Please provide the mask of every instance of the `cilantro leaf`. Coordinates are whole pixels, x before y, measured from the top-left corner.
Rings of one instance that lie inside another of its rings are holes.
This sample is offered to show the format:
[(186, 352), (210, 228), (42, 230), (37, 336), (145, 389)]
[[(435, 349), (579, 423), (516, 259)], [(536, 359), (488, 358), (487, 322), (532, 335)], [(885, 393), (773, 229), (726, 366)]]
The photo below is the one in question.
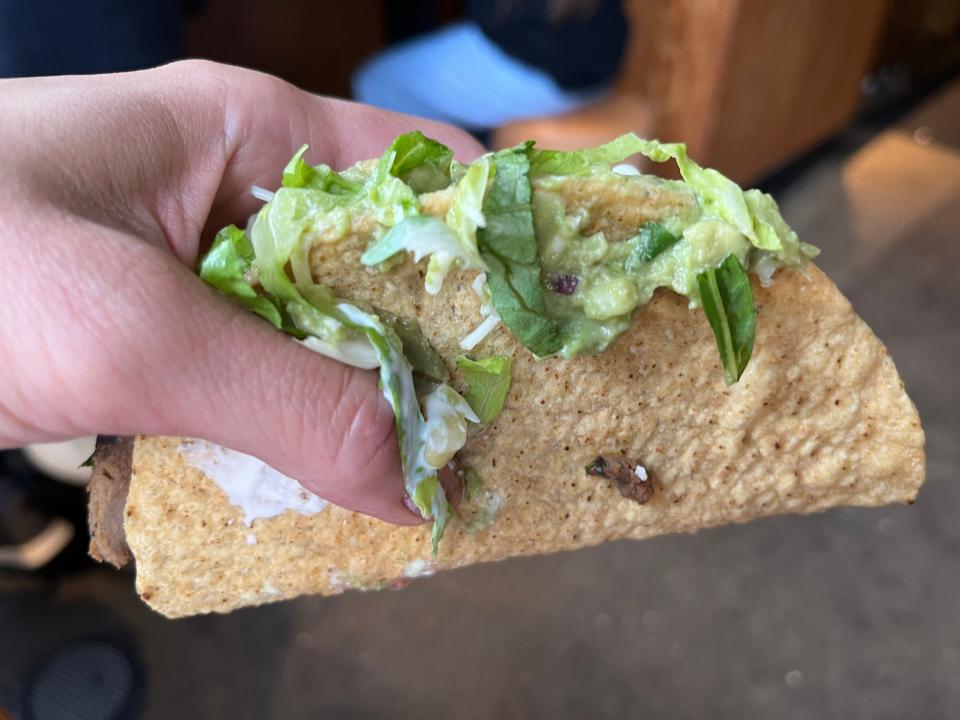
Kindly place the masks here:
[(662, 225), (651, 221), (644, 224), (640, 229), (638, 235), (628, 241), (632, 247), (632, 252), (628, 264), (632, 261), (645, 263), (649, 262), (681, 239)]
[(738, 381), (745, 369), (752, 354), (755, 333), (756, 313), (751, 285), (746, 272), (736, 256), (730, 253), (718, 267), (702, 272), (697, 278), (703, 308), (715, 336), (728, 385)]

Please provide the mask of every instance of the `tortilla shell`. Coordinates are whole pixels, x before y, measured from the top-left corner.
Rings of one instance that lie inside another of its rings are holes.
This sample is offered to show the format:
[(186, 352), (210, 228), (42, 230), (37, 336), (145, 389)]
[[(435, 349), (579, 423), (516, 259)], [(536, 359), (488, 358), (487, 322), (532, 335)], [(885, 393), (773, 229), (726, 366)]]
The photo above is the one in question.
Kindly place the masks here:
[(123, 513), (128, 493), (134, 440), (131, 438), (99, 437), (94, 457), (94, 467), (88, 487), (89, 505), (89, 529), (90, 541), (88, 551), (91, 557), (101, 562), (107, 562), (118, 568), (124, 567), (133, 559), (125, 538)]
[[(245, 527), (241, 510), (230, 504), (222, 490), (180, 455), (181, 438), (137, 437), (124, 521), (126, 540), (136, 559), (138, 592), (153, 608), (170, 617), (233, 609), (312, 593), (331, 594), (350, 588), (383, 588), (402, 578), (506, 557), (575, 549), (611, 540), (683, 532), (780, 513), (811, 512), (839, 505), (869, 506), (913, 501), (925, 476), (924, 439), (918, 416), (885, 349), (830, 280), (812, 264), (805, 272), (779, 271), (771, 288), (753, 287), (759, 311), (754, 356), (738, 385), (726, 387), (712, 332), (701, 310), (691, 311), (683, 297), (662, 289), (639, 311), (631, 329), (597, 356), (536, 361), (502, 325), (476, 348), (477, 355), (506, 354), (513, 358), (513, 384), (503, 411), (486, 429), (472, 436), (458, 457), (483, 479), (482, 497), (462, 503), (433, 559), (428, 526), (397, 527), (332, 506), (309, 517), (292, 512)], [(480, 322), (479, 300), (470, 287), (473, 273), (453, 273), (435, 298), (424, 293), (421, 266), (408, 261), (385, 273), (360, 268), (358, 257), (369, 241), (370, 222), (354, 225), (356, 233), (337, 243), (317, 243), (310, 257), (315, 274), (341, 297), (361, 299), (399, 315), (417, 318), (427, 338), (450, 365), (456, 389), (466, 390), (454, 371), (461, 338)], [(601, 453), (621, 455), (642, 464), (654, 477), (656, 492), (647, 505), (622, 497), (613, 481), (585, 475), (584, 467)], [(635, 195), (612, 203), (601, 187), (594, 194), (599, 223), (633, 225), (668, 204), (688, 201), (680, 189)], [(424, 199), (425, 209), (439, 215), (449, 202), (449, 194)], [(476, 529), (482, 513), (500, 506), (488, 529)], [(583, 199), (582, 187), (572, 180), (566, 195)]]

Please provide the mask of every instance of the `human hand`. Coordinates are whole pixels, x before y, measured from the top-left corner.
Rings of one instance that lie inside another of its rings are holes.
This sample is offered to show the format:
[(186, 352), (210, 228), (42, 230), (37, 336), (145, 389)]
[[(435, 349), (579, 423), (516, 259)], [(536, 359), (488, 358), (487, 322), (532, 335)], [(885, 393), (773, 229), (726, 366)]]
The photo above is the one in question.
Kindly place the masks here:
[(302, 143), (310, 143), (307, 159), (339, 168), (378, 154), (400, 133), (418, 128), (448, 144), (462, 161), (471, 160), (484, 150), (464, 132), (435, 123), (304, 93), (275, 78), (247, 70), (200, 61), (185, 61), (154, 70), (116, 75), (0, 81), (0, 221), (5, 300), (0, 305), (0, 448), (98, 433), (120, 435), (139, 433), (199, 437), (257, 456), (334, 503), (397, 523), (418, 522), (405, 506), (392, 411), (380, 393), (374, 372), (354, 369), (313, 353), (216, 294), (192, 273), (202, 247), (218, 228), (233, 221), (242, 225), (260, 204), (249, 195), (251, 185), (276, 186), (279, 170)]

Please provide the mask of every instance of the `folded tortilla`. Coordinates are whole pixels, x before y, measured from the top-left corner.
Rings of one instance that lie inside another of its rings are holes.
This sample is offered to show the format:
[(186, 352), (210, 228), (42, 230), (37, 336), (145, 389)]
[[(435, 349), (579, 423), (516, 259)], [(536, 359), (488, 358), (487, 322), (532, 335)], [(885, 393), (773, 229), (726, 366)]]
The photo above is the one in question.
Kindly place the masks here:
[[(146, 437), (100, 449), (94, 496), (113, 499), (92, 504), (93, 554), (123, 564), (127, 546), (136, 562), (138, 592), (150, 606), (170, 617), (233, 609), (297, 596), (396, 586), (408, 578), (485, 561), (580, 548), (616, 539), (684, 532), (781, 513), (808, 513), (839, 505), (866, 506), (913, 501), (925, 476), (924, 439), (918, 415), (887, 352), (831, 281), (811, 263), (804, 271), (780, 270), (769, 288), (752, 279), (758, 314), (755, 351), (739, 383), (725, 386), (713, 336), (701, 310), (691, 311), (685, 298), (663, 288), (638, 312), (631, 328), (602, 353), (573, 359), (536, 360), (502, 325), (484, 340), (483, 353), (511, 356), (514, 380), (503, 410), (489, 426), (471, 436), (458, 456), (482, 478), (482, 489), (460, 505), (434, 558), (428, 526), (398, 527), (332, 506), (309, 515), (292, 511), (244, 525), (242, 510), (185, 456), (183, 438)], [(353, 218), (352, 234), (336, 243), (316, 243), (309, 258), (316, 277), (342, 298), (362, 300), (403, 317), (416, 317), (426, 337), (448, 364), (456, 390), (465, 389), (454, 371), (460, 340), (478, 323), (479, 299), (470, 287), (475, 272), (454, 271), (436, 297), (424, 292), (421, 265), (409, 259), (386, 273), (360, 269), (359, 259), (376, 225), (372, 217)], [(589, 177), (570, 177), (559, 186), (569, 208), (587, 207), (594, 228), (622, 238), (690, 201), (689, 195), (675, 186), (599, 183)], [(656, 493), (643, 505), (623, 495), (613, 481), (585, 474), (585, 466), (602, 453), (629, 458), (648, 470)], [(421, 197), (423, 212), (442, 216), (452, 200), (449, 189)], [(127, 490), (120, 538), (117, 496)]]

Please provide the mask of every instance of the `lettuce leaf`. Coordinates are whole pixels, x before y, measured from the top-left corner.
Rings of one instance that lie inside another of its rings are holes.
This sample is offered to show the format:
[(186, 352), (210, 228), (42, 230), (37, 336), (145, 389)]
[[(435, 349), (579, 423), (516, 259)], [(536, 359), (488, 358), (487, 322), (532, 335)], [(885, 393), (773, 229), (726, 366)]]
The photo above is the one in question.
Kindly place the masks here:
[(390, 172), (409, 186), (418, 194), (436, 191), (448, 187), (451, 181), (451, 164), (453, 157), (453, 152), (443, 144), (427, 137), (417, 130), (397, 137), (388, 150), (394, 154)]
[(419, 214), (419, 202), (415, 192), (399, 178), (393, 176), (390, 171), (396, 157), (396, 150), (388, 149), (373, 172), (362, 183), (347, 178), (325, 165), (311, 166), (302, 159), (307, 149), (305, 144), (294, 156), (284, 170), (282, 185), (265, 208), (270, 212), (272, 225), (278, 230), (277, 235), (296, 239), (302, 235), (326, 235), (332, 239), (348, 234), (352, 226), (352, 217), (369, 212), (382, 226), (391, 227), (407, 217)]
[(427, 380), (437, 383), (447, 383), (450, 379), (449, 371), (441, 356), (436, 352), (424, 336), (419, 324), (415, 319), (400, 317), (384, 310), (377, 310), (378, 315), (400, 338), (404, 355), (412, 365), (414, 372)]
[(481, 256), (487, 268), (487, 281), (495, 309), (502, 320), (518, 339), (537, 356), (544, 357), (556, 353), (562, 346), (561, 330), (557, 321), (548, 317), (541, 283), (538, 245), (534, 233), (528, 153), (532, 143), (493, 154), (494, 175), (493, 182), (483, 201), (483, 211), (487, 226), (477, 230), (477, 241)]
[(270, 322), (276, 328), (302, 336), (295, 328), (280, 304), (274, 298), (259, 294), (248, 279), (254, 257), (253, 247), (245, 232), (231, 224), (218, 232), (210, 249), (199, 265), (199, 275), (203, 280), (224, 294), (239, 301), (249, 309)]
[(634, 134), (630, 133), (621, 136), (607, 143), (594, 148), (589, 148), (573, 151), (563, 151), (543, 149), (533, 149), (530, 155), (530, 177), (536, 177), (543, 175), (576, 175), (588, 172), (597, 165), (613, 165), (641, 152), (638, 142), (644, 142)]
[(417, 215), (420, 208), (416, 193), (403, 181), (391, 174), (391, 169), (396, 159), (396, 150), (391, 147), (384, 152), (374, 172), (361, 189), (358, 205), (370, 209), (378, 223), (387, 227), (395, 225), (407, 217)]
[[(432, 539), (435, 554), (450, 515), (450, 510), (444, 491), (437, 478), (437, 468), (425, 458), (428, 439), (436, 437), (435, 431), (421, 411), (414, 380), (414, 365), (405, 353), (410, 353), (423, 368), (442, 383), (432, 391), (434, 415), (442, 415), (455, 424), (475, 417), (467, 402), (443, 382), (447, 371), (442, 361), (426, 343), (416, 324), (398, 322), (391, 328), (391, 322), (351, 303), (336, 299), (327, 287), (314, 281), (309, 265), (309, 245), (301, 232), (291, 232), (291, 223), (282, 217), (279, 223), (270, 203), (261, 210), (253, 224), (247, 244), (240, 243), (238, 252), (257, 272), (265, 295), (288, 316), (307, 347), (357, 367), (379, 368), (381, 389), (395, 416), (397, 436), (406, 491), (424, 518), (434, 520)], [(460, 444), (445, 450), (452, 455), (466, 440), (466, 434), (452, 437)], [(277, 193), (276, 198), (298, 190), (286, 189)], [(232, 240), (239, 242), (235, 233), (231, 233)], [(408, 336), (406, 345), (400, 334)]]
[(395, 415), (397, 437), (406, 490), (424, 518), (435, 520), (432, 536), (434, 554), (443, 534), (450, 512), (446, 496), (437, 476), (437, 468), (429, 466), (424, 457), (426, 425), (415, 390), (412, 367), (403, 354), (401, 340), (375, 316), (347, 303), (338, 303), (337, 309), (345, 322), (365, 333), (380, 359), (380, 382), (384, 395)]
[[(436, 217), (419, 215), (406, 218), (369, 246), (361, 257), (361, 261), (364, 265), (371, 266), (387, 261), (398, 253), (406, 251), (413, 253), (414, 261), (418, 262), (425, 257), (441, 254), (448, 256), (452, 260), (462, 258), (469, 262), (467, 254), (460, 245), (458, 237), (448, 225)], [(440, 288), (434, 287), (434, 294)]]
[(738, 185), (714, 169), (704, 168), (688, 157), (684, 143), (664, 143), (636, 138), (633, 144), (641, 154), (656, 162), (663, 162), (674, 159), (684, 180), (695, 188), (702, 198), (705, 211), (727, 221), (748, 238), (755, 247), (768, 250), (780, 250), (782, 243), (775, 230), (765, 220), (752, 216), (742, 190)]
[(292, 188), (308, 188), (332, 194), (348, 195), (357, 193), (363, 187), (358, 183), (346, 179), (326, 165), (322, 164), (314, 167), (305, 162), (303, 158), (309, 146), (305, 144), (296, 153), (283, 170), (281, 183), (283, 187)]
[[(456, 265), (464, 269), (484, 270), (485, 266), (478, 251), (477, 231), (487, 223), (483, 212), (483, 205), (490, 176), (493, 171), (490, 158), (483, 158), (471, 164), (457, 184), (455, 198), (445, 218), (445, 223), (455, 234), (459, 243), (459, 250), (454, 255)], [(426, 285), (429, 293), (431, 286), (436, 286), (438, 291), (451, 266), (449, 259), (441, 256), (433, 256), (427, 268)]]
[(801, 244), (783, 220), (773, 199), (757, 190), (744, 191), (734, 182), (715, 170), (701, 167), (687, 155), (686, 146), (681, 143), (664, 143), (654, 140), (645, 140), (630, 132), (600, 147), (570, 152), (547, 150), (533, 150), (531, 154), (531, 175), (568, 175), (585, 173), (600, 165), (608, 166), (639, 153), (656, 162), (675, 161), (683, 178), (700, 196), (706, 213), (724, 220), (735, 227), (758, 249), (775, 252), (783, 263), (793, 265), (802, 264), (803, 259), (816, 254), (816, 249), (809, 245)]
[(456, 363), (469, 389), (464, 397), (479, 419), (481, 425), (490, 422), (500, 413), (505, 403), (512, 381), (512, 365), (510, 356), (498, 355), (475, 360), (465, 357), (457, 358)]

